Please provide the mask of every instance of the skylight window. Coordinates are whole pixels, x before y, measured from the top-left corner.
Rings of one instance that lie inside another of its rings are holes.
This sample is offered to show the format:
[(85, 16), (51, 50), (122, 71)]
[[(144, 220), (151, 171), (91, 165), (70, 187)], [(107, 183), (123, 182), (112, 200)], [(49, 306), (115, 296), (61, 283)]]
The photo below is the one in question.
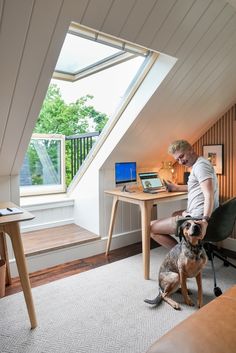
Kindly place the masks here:
[(139, 57), (145, 58), (149, 53), (149, 50), (133, 45), (129, 44), (121, 40), (109, 37), (106, 35), (90, 30), (86, 30), (82, 27), (75, 24), (72, 24), (67, 34), (59, 57), (57, 63), (53, 77), (57, 79), (66, 80), (73, 82), (113, 66), (118, 65), (126, 61)]
[[(46, 147), (38, 149), (42, 142), (34, 141), (33, 137), (28, 149), (21, 172), (21, 195), (25, 194), (44, 193), (59, 192), (66, 189), (87, 157), (91, 148), (97, 142), (101, 143), (100, 134), (106, 123), (111, 120), (106, 133), (118, 119), (142, 81), (157, 56), (145, 48), (124, 41), (76, 24), (72, 23), (66, 36), (54, 71), (53, 76), (34, 131), (40, 140), (39, 134), (43, 134), (43, 142)], [(54, 137), (61, 136), (65, 141), (65, 153), (55, 154), (55, 149), (48, 149), (58, 143), (50, 140)], [(83, 147), (88, 135), (91, 140), (90, 149)], [(48, 162), (51, 157), (51, 163), (45, 163), (46, 157)], [(48, 165), (52, 173), (48, 175)], [(63, 157), (65, 161), (58, 161)], [(49, 156), (44, 155), (46, 150)]]
[(59, 57), (57, 62), (51, 83), (55, 84), (59, 87), (63, 98), (68, 103), (73, 103), (79, 98), (83, 96), (89, 95), (93, 97), (91, 103), (95, 108), (106, 115), (111, 118), (121, 104), (130, 89), (135, 82), (143, 67), (144, 63), (146, 63), (151, 53), (148, 49), (138, 46), (93, 30), (77, 24), (72, 23), (67, 34)]
[(61, 72), (73, 75), (99, 62), (107, 61), (113, 57), (119, 54), (123, 53), (119, 50), (103, 44), (93, 41), (68, 33), (62, 48), (55, 70), (57, 72)]

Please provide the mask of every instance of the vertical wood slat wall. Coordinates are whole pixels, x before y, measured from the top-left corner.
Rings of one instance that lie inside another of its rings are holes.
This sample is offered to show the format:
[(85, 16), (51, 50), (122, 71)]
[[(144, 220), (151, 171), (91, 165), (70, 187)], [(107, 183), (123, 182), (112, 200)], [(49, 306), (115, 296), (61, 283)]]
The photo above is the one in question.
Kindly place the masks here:
[[(219, 144), (223, 144), (223, 175), (218, 174), (219, 189), (220, 195), (220, 202), (224, 202), (226, 200), (236, 196), (236, 128), (236, 103), (197, 141), (193, 145), (194, 150), (200, 155), (203, 155), (203, 145)], [(186, 169), (182, 166), (176, 165), (176, 175), (178, 182), (183, 183), (183, 173)], [(236, 239), (236, 225), (235, 225), (233, 233), (231, 237)]]

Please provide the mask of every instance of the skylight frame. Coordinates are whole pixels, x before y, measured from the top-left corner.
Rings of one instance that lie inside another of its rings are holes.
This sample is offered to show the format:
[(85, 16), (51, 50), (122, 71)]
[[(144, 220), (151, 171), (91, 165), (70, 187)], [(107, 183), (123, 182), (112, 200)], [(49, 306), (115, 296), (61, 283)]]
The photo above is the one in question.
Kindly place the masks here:
[(67, 81), (74, 82), (80, 79), (87, 77), (103, 70), (105, 70), (115, 65), (122, 63), (135, 57), (137, 57), (138, 56), (130, 53), (122, 52), (108, 57), (106, 59), (97, 61), (97, 63), (88, 66), (83, 69), (78, 71), (73, 74), (65, 71), (59, 70), (55, 70), (53, 74), (53, 79), (65, 80)]
[(147, 57), (150, 53), (150, 50), (144, 48), (124, 41), (117, 38), (111, 37), (102, 33), (91, 30), (83, 26), (72, 23), (69, 28), (68, 33), (85, 39), (97, 42), (101, 44), (109, 46), (120, 50), (120, 52), (109, 56), (101, 60), (99, 60), (95, 63), (74, 72), (70, 72), (65, 70), (59, 70), (55, 69), (52, 78), (62, 80), (73, 82), (106, 69), (121, 63), (139, 56)]

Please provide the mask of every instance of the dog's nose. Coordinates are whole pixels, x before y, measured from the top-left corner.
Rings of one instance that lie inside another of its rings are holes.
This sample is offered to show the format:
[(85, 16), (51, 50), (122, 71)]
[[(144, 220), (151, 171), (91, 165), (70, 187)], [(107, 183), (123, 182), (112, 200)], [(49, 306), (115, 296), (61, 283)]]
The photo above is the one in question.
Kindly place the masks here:
[(194, 224), (192, 228), (192, 236), (199, 236), (201, 233), (201, 226), (198, 224)]

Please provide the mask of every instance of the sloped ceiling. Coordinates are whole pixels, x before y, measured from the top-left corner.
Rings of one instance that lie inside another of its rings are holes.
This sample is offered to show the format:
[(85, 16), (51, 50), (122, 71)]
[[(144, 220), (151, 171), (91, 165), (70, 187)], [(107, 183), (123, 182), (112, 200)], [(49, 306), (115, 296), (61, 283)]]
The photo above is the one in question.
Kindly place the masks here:
[(214, 0), (54, 0), (26, 0), (22, 1), (0, 0), (0, 167), (0, 175), (13, 175), (19, 172), (36, 120), (56, 63), (69, 23), (74, 21), (101, 31), (176, 57), (178, 61), (126, 134), (114, 153), (127, 153), (128, 146), (130, 158), (156, 163), (162, 159), (166, 152), (166, 147), (171, 140), (179, 137), (187, 138), (193, 143), (236, 99), (236, 13), (234, 1)]

